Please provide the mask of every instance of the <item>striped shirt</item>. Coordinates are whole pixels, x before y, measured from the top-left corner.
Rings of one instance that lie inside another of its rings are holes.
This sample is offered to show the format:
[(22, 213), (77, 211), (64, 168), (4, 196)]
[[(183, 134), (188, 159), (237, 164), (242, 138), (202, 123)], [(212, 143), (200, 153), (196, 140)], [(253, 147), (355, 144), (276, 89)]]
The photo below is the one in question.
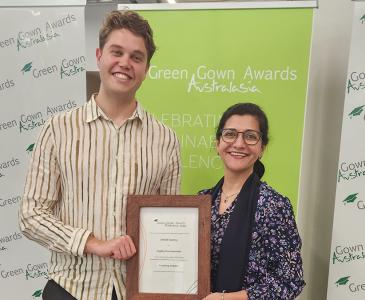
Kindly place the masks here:
[(90, 101), (77, 109), (50, 118), (42, 130), (35, 147), (28, 172), (23, 199), (20, 209), (20, 226), (23, 233), (29, 238), (50, 249), (51, 253), (49, 268), (49, 278), (54, 280), (77, 299), (110, 300), (114, 285), (119, 299), (125, 299), (125, 282), (126, 270), (124, 261), (84, 254), (84, 248), (88, 237), (92, 232), (97, 239), (108, 240), (126, 234), (126, 203), (128, 194), (178, 194), (180, 186), (180, 147), (175, 133), (148, 113), (138, 104), (134, 113), (120, 128), (116, 128), (113, 123), (97, 105), (93, 96)]

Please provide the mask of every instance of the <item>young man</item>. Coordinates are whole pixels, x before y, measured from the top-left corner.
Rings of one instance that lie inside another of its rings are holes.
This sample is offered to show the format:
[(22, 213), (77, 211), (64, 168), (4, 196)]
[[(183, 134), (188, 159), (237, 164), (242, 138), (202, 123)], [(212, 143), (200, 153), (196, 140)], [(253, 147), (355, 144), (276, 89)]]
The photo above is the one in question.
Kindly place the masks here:
[(44, 127), (36, 144), (27, 178), (23, 200), (20, 209), (20, 227), (25, 235), (50, 249), (49, 280), (43, 292), (43, 299), (91, 299), (96, 300), (125, 299), (125, 261), (136, 253), (136, 249), (130, 237), (126, 235), (126, 210), (127, 194), (178, 194), (180, 183), (180, 161), (179, 144), (174, 132), (148, 114), (136, 100), (135, 95), (146, 75), (151, 58), (155, 50), (151, 28), (147, 22), (134, 12), (123, 12), (115, 11), (108, 14), (99, 35), (99, 47), (96, 52), (97, 63), (100, 71), (101, 84), (98, 94), (94, 95), (88, 103), (70, 112), (58, 115), (50, 119)]

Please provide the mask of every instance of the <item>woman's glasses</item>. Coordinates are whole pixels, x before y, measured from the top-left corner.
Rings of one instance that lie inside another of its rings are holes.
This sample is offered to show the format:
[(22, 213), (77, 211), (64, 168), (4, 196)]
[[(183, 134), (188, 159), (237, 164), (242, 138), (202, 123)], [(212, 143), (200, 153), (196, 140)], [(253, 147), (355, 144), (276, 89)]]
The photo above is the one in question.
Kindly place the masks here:
[(257, 131), (253, 130), (248, 130), (241, 132), (233, 128), (226, 128), (221, 130), (221, 136), (223, 141), (227, 143), (234, 143), (237, 139), (239, 134), (242, 134), (243, 139), (247, 145), (255, 145), (260, 141), (261, 137), (261, 133)]

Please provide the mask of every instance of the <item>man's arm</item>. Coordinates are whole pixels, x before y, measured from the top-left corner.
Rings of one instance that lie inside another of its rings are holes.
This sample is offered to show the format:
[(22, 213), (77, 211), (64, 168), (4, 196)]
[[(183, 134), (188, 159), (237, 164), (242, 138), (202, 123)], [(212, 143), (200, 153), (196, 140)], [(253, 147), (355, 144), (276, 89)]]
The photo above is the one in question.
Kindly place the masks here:
[(180, 194), (181, 174), (180, 148), (179, 142), (175, 133), (174, 132), (172, 143), (173, 146), (171, 155), (169, 159), (168, 165), (163, 175), (160, 188), (160, 195), (176, 195)]
[(52, 126), (53, 117), (45, 125), (40, 134), (35, 147), (30, 164), (28, 173), (22, 202), (20, 206), (19, 217), (20, 228), (24, 235), (53, 251), (70, 253), (74, 255), (83, 255), (86, 242), (91, 232), (81, 228), (74, 228), (61, 222), (54, 214), (54, 208), (61, 200), (61, 183), (62, 179), (57, 158), (57, 151), (54, 141)]

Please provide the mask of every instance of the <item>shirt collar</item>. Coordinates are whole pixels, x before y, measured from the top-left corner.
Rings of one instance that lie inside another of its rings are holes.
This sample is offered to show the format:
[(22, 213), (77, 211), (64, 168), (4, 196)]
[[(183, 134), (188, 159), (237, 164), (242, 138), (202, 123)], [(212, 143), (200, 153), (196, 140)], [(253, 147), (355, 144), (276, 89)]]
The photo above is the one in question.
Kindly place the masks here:
[[(95, 100), (95, 99), (97, 95), (96, 92), (94, 95), (93, 93), (90, 99), (86, 104), (86, 108), (85, 113), (86, 114), (85, 119), (87, 123), (93, 122), (94, 121), (101, 117), (107, 120), (111, 120), (110, 119), (102, 110), (97, 104)], [(132, 114), (128, 119), (129, 120), (138, 119), (142, 121), (145, 114), (145, 112), (143, 108), (139, 102), (137, 100), (137, 106), (135, 110)]]

